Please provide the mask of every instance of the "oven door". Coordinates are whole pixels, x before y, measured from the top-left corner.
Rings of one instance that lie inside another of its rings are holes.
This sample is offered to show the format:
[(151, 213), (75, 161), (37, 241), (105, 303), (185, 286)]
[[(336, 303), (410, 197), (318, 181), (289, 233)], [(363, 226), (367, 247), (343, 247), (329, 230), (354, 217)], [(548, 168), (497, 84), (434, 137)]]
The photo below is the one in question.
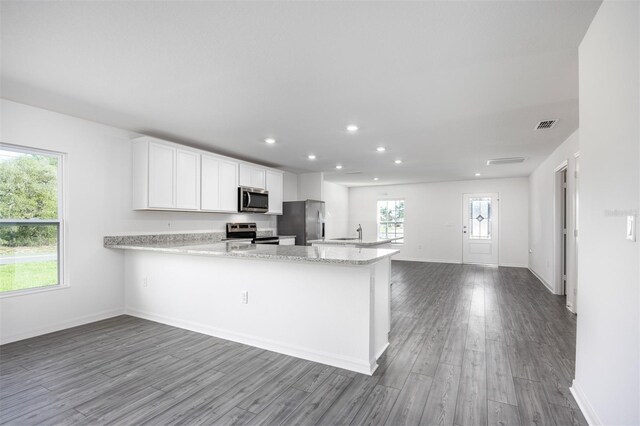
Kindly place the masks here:
[(268, 191), (256, 188), (240, 187), (239, 190), (239, 197), (238, 202), (239, 206), (238, 211), (243, 212), (264, 213), (268, 212), (269, 205), (268, 200)]

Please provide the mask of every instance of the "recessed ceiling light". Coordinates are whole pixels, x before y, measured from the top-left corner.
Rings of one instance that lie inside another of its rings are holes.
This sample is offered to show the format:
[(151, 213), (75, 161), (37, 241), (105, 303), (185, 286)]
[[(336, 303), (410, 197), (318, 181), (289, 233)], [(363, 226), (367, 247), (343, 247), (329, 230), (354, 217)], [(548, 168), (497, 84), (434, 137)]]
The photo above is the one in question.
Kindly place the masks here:
[(373, 179), (374, 181), (378, 181), (380, 179), (378, 177), (374, 177)]
[(310, 160), (314, 160), (316, 159), (316, 155), (312, 154), (310, 154), (309, 156), (308, 154), (308, 159)]
[(270, 144), (275, 144), (276, 140), (273, 138), (266, 138), (264, 141), (265, 143)]
[(398, 159), (393, 162), (396, 164), (401, 164), (402, 162), (402, 160)]
[(351, 124), (346, 127), (347, 131), (351, 132), (355, 132), (359, 130), (359, 128), (358, 126), (354, 124)]
[(336, 165), (335, 168), (339, 170), (343, 168), (343, 166), (341, 165)]
[(477, 177), (481, 176), (481, 174), (479, 173), (475, 173), (476, 178)]
[(386, 150), (386, 148), (381, 146), (379, 147), (378, 147), (375, 149), (379, 152), (385, 152)]

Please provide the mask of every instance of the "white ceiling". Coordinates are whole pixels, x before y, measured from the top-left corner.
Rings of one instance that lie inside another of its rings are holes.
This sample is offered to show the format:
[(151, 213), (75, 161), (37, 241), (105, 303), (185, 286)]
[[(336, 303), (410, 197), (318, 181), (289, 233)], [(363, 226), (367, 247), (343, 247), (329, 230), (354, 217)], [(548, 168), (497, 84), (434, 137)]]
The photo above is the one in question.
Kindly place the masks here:
[[(484, 177), (525, 176), (578, 127), (578, 79), (577, 48), (599, 5), (600, 1), (329, 2), (1, 2), (2, 94), (4, 98), (200, 147), (297, 172), (324, 171), (327, 180), (352, 185), (381, 184), (469, 179), (478, 171)], [(486, 167), (487, 158), (525, 156), (523, 164)], [(538, 120), (560, 119), (553, 130), (533, 131)], [(344, 130), (347, 123), (356, 123), (362, 130), (352, 135)], [(262, 140), (274, 136), (278, 142), (271, 147)], [(379, 144), (388, 148), (385, 154), (375, 152)], [(314, 162), (306, 158), (310, 152), (318, 156)], [(339, 173), (334, 168), (337, 162), (345, 166)], [(393, 163), (397, 157), (405, 161), (401, 166)]]

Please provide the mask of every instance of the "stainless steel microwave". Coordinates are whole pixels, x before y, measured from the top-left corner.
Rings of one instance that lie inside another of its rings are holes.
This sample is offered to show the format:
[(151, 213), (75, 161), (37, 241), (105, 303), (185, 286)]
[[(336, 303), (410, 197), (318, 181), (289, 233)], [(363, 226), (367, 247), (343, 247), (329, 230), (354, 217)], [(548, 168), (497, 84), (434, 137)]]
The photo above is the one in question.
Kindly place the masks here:
[(269, 206), (268, 195), (268, 191), (263, 189), (240, 186), (238, 190), (238, 212), (260, 213), (264, 213), (268, 212)]

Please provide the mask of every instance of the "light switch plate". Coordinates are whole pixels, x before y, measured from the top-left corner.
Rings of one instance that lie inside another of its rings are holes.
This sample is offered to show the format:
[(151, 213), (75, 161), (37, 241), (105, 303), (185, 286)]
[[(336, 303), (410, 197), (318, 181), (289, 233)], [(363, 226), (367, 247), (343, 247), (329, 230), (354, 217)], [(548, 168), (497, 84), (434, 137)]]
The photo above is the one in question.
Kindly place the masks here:
[(635, 242), (636, 240), (636, 234), (635, 217), (634, 215), (631, 215), (627, 216), (627, 228), (626, 239), (630, 241)]

